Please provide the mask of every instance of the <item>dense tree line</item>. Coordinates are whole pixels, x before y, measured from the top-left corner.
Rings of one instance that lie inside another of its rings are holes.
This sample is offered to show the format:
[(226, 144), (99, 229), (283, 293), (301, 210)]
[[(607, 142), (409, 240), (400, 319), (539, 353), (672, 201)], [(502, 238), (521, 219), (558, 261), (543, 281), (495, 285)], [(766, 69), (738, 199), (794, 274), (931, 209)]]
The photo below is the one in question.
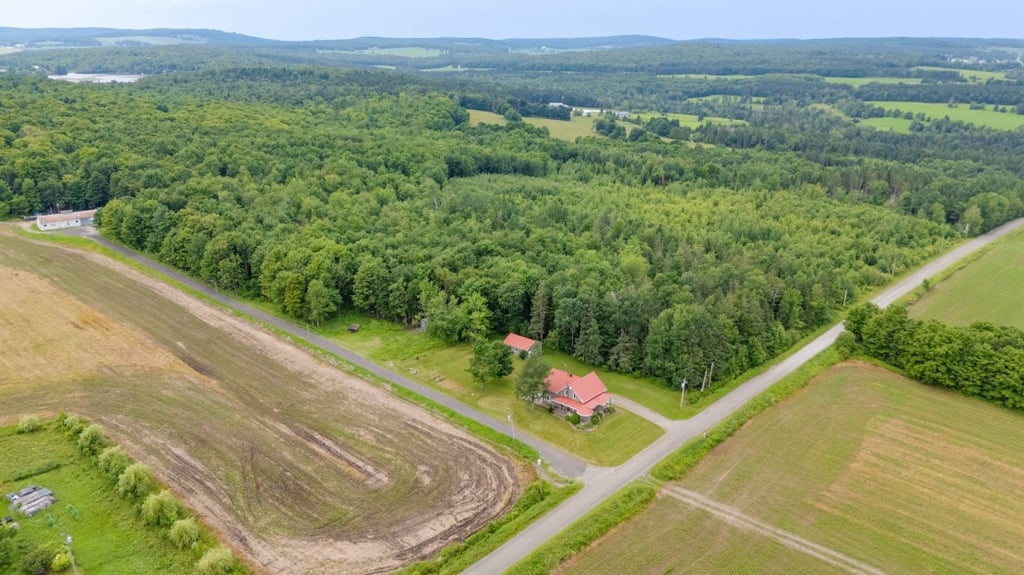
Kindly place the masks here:
[[(522, 331), (590, 363), (655, 376), (667, 382), (696, 381), (712, 361), (718, 378), (730, 377), (775, 355), (862, 293), (935, 253), (945, 235), (977, 232), (1022, 214), (1020, 176), (987, 161), (891, 158), (888, 148), (829, 112), (787, 100), (774, 104), (739, 96), (719, 104), (747, 108), (746, 126), (704, 126), (691, 135), (703, 145), (661, 140), (657, 126), (611, 139), (596, 135), (568, 144), (522, 122), (470, 127), (461, 99), (487, 90), (437, 91), (432, 81), (385, 72), (256, 66), (150, 77), (132, 86), (69, 85), (27, 76), (0, 77), (0, 211), (17, 215), (69, 207), (99, 207), (102, 232), (224, 289), (266, 299), (294, 317), (317, 324), (350, 309), (409, 324), (427, 316), (430, 333), (450, 341), (468, 340), (490, 331)], [(526, 103), (498, 87), (487, 102)], [(919, 133), (904, 142), (926, 153)]]
[(869, 304), (852, 310), (846, 325), (860, 349), (869, 355), (902, 369), (910, 376), (928, 384), (955, 390), (968, 395), (977, 396), (1012, 409), (1024, 409), (1024, 330), (978, 322), (967, 327), (952, 327), (937, 321), (922, 321), (910, 319), (904, 306), (892, 306), (883, 311)]

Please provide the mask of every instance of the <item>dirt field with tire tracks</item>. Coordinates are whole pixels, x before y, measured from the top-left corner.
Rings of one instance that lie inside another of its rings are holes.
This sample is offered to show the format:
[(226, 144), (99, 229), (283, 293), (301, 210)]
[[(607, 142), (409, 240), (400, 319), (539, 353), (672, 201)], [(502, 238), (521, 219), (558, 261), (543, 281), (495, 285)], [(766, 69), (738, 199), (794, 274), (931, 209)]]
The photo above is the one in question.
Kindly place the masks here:
[(529, 472), (456, 427), (253, 326), (105, 257), (28, 240), (0, 227), (0, 420), (10, 422), (25, 414), (49, 414), (61, 409), (82, 414), (99, 423), (137, 459), (150, 465), (165, 483), (260, 571), (275, 573), (382, 573), (425, 556), (483, 526), (514, 503)]

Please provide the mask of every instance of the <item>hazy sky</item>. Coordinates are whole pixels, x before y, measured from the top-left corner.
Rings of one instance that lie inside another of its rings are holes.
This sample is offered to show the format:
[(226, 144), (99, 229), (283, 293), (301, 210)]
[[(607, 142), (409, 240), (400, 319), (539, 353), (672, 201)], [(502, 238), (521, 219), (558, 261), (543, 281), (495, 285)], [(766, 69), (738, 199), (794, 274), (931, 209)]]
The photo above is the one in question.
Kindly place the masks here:
[(565, 37), (628, 34), (646, 34), (678, 39), (709, 38), (799, 38), (891, 36), (1024, 37), (1024, 0), (974, 0), (966, 3), (923, 0), (593, 0), (586, 2), (559, 0), (513, 0), (502, 2), (484, 0), (6, 0), (0, 14), (0, 26), (25, 27), (72, 27), (95, 26), (125, 28), (211, 28), (263, 37), (289, 40), (350, 38), (360, 36), (424, 37), (447, 36), (500, 38), (521, 37)]

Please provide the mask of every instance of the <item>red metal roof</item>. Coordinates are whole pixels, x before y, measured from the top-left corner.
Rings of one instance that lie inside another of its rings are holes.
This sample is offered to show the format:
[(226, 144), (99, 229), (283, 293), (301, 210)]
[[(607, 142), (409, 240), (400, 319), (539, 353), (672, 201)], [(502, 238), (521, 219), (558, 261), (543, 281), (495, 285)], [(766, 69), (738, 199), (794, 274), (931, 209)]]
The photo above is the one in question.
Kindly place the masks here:
[(607, 387), (595, 372), (591, 372), (582, 377), (577, 377), (565, 371), (553, 368), (546, 379), (549, 392), (554, 395), (561, 393), (568, 386), (583, 403), (588, 404), (603, 394), (607, 394)]
[(94, 210), (79, 211), (67, 213), (62, 213), (50, 215), (40, 216), (37, 219), (38, 222), (47, 224), (86, 218), (94, 217), (97, 210), (93, 209)]
[(536, 341), (521, 335), (513, 333), (509, 333), (504, 341), (504, 345), (528, 352), (537, 342)]
[(570, 408), (582, 417), (587, 417), (591, 416), (596, 408), (600, 406), (605, 406), (610, 402), (611, 396), (609, 393), (603, 393), (584, 403), (579, 402), (571, 398), (563, 396), (555, 396), (551, 398), (551, 402)]

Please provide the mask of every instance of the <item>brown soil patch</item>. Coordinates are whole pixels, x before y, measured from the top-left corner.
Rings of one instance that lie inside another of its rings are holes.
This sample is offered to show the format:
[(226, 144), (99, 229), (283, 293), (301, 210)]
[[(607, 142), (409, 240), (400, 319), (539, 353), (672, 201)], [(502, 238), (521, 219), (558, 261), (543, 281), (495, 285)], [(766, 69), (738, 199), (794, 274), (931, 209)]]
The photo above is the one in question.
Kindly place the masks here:
[(0, 384), (37, 382), (58, 379), (76, 379), (99, 373), (114, 371), (133, 372), (159, 371), (190, 375), (192, 371), (187, 365), (157, 345), (142, 332), (118, 323), (60, 291), (37, 274), (0, 266), (0, 350)]
[[(0, 419), (64, 409), (81, 413), (98, 422), (137, 459), (146, 463), (204, 520), (259, 571), (276, 574), (383, 573), (431, 555), (449, 543), (459, 541), (509, 509), (520, 493), (525, 471), (469, 434), (424, 410), (320, 360), (300, 348), (119, 263), (99, 255), (39, 244), (0, 233), (0, 277), (19, 277), (24, 295), (2, 300), (12, 313), (0, 313), (0, 345), (16, 342), (22, 351), (2, 369), (34, 374), (17, 385), (0, 387)], [(66, 362), (75, 357), (83, 367), (73, 373), (50, 364)]]

